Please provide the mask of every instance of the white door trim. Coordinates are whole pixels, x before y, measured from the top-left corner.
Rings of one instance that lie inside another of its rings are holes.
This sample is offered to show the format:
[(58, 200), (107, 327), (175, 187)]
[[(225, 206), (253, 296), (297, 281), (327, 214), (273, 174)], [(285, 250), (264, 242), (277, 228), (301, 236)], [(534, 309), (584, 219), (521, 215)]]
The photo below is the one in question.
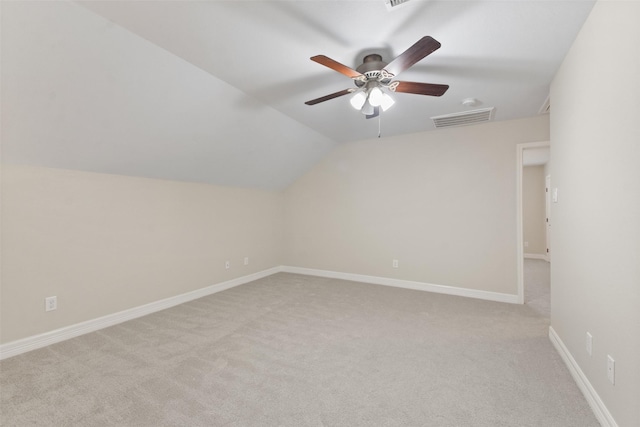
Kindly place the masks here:
[(516, 176), (516, 216), (517, 258), (517, 285), (518, 291), (517, 300), (519, 304), (524, 304), (524, 275), (523, 271), (524, 267), (523, 230), (523, 190), (522, 186), (523, 178), (523, 154), (524, 150), (529, 148), (550, 147), (550, 141), (540, 141), (542, 142), (521, 143), (516, 146), (517, 167)]
[(550, 262), (551, 250), (550, 245), (550, 241), (551, 213), (551, 175), (547, 174), (545, 177), (545, 227), (545, 246), (546, 250), (544, 259), (548, 262)]

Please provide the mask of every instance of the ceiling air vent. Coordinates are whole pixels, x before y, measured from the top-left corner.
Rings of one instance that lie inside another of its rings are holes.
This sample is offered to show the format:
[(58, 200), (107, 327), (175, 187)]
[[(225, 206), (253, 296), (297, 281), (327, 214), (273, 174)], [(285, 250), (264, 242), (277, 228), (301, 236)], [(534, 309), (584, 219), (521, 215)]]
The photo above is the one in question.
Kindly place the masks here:
[(459, 126), (474, 124), (490, 121), (494, 118), (495, 107), (474, 110), (432, 117), (431, 118), (433, 121), (436, 128)]
[(394, 10), (400, 6), (401, 6), (405, 4), (410, 0), (384, 0), (386, 6), (388, 10)]

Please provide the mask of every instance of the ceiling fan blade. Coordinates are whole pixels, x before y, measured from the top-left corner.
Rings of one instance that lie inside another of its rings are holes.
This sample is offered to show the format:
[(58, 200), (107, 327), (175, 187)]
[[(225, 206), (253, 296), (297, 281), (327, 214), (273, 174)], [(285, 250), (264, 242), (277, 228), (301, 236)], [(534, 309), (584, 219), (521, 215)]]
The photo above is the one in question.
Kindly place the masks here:
[(436, 50), (442, 45), (430, 36), (425, 36), (392, 61), (386, 66), (384, 68), (387, 72), (393, 75), (397, 75)]
[(329, 100), (348, 94), (356, 90), (357, 89), (347, 89), (337, 92), (318, 98), (305, 102), (306, 105), (313, 105)]
[(374, 118), (379, 116), (380, 111), (380, 107), (374, 107), (374, 113), (370, 115), (366, 115), (366, 119), (369, 119)]
[(449, 86), (448, 85), (414, 82), (400, 81), (396, 81), (391, 83), (389, 87), (390, 90), (397, 92), (409, 93), (416, 94), (434, 96), (441, 96), (448, 90)]
[(330, 68), (343, 74), (351, 78), (357, 78), (363, 76), (362, 74), (324, 55), (318, 55), (310, 58), (313, 61)]

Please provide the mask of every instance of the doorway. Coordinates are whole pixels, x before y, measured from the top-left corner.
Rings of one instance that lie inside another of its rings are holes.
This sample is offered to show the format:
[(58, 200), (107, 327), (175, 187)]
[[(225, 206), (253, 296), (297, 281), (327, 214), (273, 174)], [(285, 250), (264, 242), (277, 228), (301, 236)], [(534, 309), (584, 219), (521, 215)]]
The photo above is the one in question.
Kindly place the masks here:
[[(525, 258), (543, 262), (547, 261), (547, 248), (550, 254), (550, 210), (547, 201), (547, 194), (551, 191), (550, 182), (549, 164), (550, 158), (550, 141), (517, 144), (517, 183), (516, 187), (517, 195), (516, 199), (517, 203), (517, 263), (518, 301), (521, 305), (525, 303), (525, 282), (524, 278), (525, 264)], [(524, 178), (524, 168), (530, 166), (539, 166), (540, 190), (549, 189), (542, 194), (539, 208), (540, 210), (540, 225), (539, 229), (540, 241), (535, 242), (531, 252), (525, 252), (531, 242), (524, 240), (524, 203), (525, 197)], [(549, 176), (549, 185), (547, 185), (547, 176)], [(527, 268), (532, 263), (528, 262)]]

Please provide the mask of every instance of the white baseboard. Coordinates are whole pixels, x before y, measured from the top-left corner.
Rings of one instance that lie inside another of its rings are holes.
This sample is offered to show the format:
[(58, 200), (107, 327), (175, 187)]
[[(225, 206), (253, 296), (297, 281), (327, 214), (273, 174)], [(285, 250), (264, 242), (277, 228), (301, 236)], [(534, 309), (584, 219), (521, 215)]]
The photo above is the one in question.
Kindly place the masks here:
[(446, 294), (507, 303), (518, 303), (518, 295), (478, 290), (441, 285), (412, 281), (382, 277), (339, 272), (306, 268), (286, 266), (282, 266), (280, 271), (284, 272), (338, 279), (388, 286)]
[(567, 366), (571, 374), (593, 411), (600, 424), (604, 427), (618, 427), (618, 425), (581, 369), (554, 329), (550, 325), (549, 330), (549, 336), (550, 340), (560, 355)]
[(66, 340), (156, 312), (190, 301), (275, 274), (281, 271), (281, 266), (269, 269), (223, 282), (193, 291), (122, 311), (41, 334), (14, 341), (0, 345), (0, 360), (14, 356)]
[(544, 260), (548, 262), (549, 260), (547, 255), (542, 254), (524, 253), (524, 258), (531, 259), (539, 259)]

